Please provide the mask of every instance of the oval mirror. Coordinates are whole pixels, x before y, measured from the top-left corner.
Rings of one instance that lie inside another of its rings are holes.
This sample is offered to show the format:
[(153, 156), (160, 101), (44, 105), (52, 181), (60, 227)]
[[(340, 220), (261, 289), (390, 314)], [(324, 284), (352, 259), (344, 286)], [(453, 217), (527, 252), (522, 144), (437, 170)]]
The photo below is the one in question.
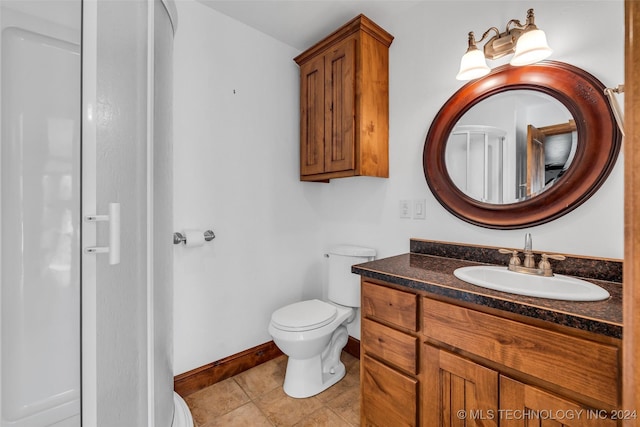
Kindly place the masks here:
[(621, 134), (615, 122), (601, 82), (585, 71), (562, 62), (546, 61), (523, 67), (501, 66), (482, 78), (466, 84), (446, 102), (434, 119), (426, 139), (423, 156), (423, 163), (426, 180), (435, 197), (446, 209), (463, 220), (484, 227), (500, 229), (516, 229), (542, 224), (566, 214), (587, 200), (602, 184), (614, 166), (621, 145)]

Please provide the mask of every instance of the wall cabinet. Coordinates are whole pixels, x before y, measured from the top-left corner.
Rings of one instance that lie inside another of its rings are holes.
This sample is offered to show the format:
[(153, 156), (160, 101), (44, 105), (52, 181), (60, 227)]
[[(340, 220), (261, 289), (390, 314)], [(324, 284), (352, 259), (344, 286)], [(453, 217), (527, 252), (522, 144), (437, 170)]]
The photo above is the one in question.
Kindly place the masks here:
[(358, 175), (380, 177), (388, 177), (388, 49), (393, 39), (391, 35), (364, 15), (360, 15), (294, 59), (300, 67), (300, 178), (304, 181), (326, 181), (330, 179)]
[[(620, 404), (620, 340), (554, 326), (542, 326), (534, 321), (527, 322), (465, 307), (388, 286), (383, 282), (362, 281), (362, 348), (361, 373), (362, 393), (361, 424), (374, 426), (418, 425), (426, 427), (463, 425), (488, 427), (565, 426), (611, 427), (621, 425), (620, 418), (634, 417), (618, 411)], [(400, 407), (401, 415), (395, 413)]]

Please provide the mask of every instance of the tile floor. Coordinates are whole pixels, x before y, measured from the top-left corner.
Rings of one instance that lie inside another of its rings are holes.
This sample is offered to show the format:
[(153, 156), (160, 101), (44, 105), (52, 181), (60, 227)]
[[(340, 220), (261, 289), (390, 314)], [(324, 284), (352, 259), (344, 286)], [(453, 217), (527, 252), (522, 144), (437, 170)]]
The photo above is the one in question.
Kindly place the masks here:
[(345, 377), (338, 383), (318, 395), (304, 399), (295, 399), (286, 395), (282, 389), (287, 357), (282, 356), (187, 396), (185, 400), (191, 410), (196, 427), (238, 426), (247, 427), (275, 426), (290, 427), (344, 427), (359, 426), (359, 360), (344, 352), (341, 358), (347, 370)]

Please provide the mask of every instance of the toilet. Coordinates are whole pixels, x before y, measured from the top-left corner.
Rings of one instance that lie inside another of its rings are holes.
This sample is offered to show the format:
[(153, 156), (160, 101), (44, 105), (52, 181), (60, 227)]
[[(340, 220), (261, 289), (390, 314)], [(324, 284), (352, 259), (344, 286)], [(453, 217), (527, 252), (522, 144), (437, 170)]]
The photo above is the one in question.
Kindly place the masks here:
[(288, 356), (288, 360), (283, 388), (286, 394), (295, 398), (305, 398), (318, 394), (342, 379), (346, 373), (344, 365), (340, 360), (340, 355), (348, 340), (347, 324), (352, 323), (358, 314), (357, 308), (360, 307), (360, 281), (358, 276), (351, 273), (351, 265), (374, 260), (375, 249), (349, 245), (341, 245), (332, 248), (329, 252), (328, 302), (315, 299), (290, 304), (275, 311), (272, 315), (269, 327), (269, 332), (278, 348)]

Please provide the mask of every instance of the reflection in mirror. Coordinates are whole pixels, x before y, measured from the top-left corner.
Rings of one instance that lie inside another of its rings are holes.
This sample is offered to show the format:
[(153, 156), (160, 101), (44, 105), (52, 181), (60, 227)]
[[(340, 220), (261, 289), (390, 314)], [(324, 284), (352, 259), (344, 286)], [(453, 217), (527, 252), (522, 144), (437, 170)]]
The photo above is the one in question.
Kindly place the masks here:
[(445, 150), (445, 160), (447, 171), (453, 183), (468, 196), (479, 201), (492, 204), (508, 204), (526, 200), (545, 191), (560, 179), (571, 164), (577, 145), (578, 137), (574, 119), (566, 107), (555, 98), (539, 91), (518, 89), (501, 92), (488, 97), (474, 105), (458, 120), (449, 136)]

